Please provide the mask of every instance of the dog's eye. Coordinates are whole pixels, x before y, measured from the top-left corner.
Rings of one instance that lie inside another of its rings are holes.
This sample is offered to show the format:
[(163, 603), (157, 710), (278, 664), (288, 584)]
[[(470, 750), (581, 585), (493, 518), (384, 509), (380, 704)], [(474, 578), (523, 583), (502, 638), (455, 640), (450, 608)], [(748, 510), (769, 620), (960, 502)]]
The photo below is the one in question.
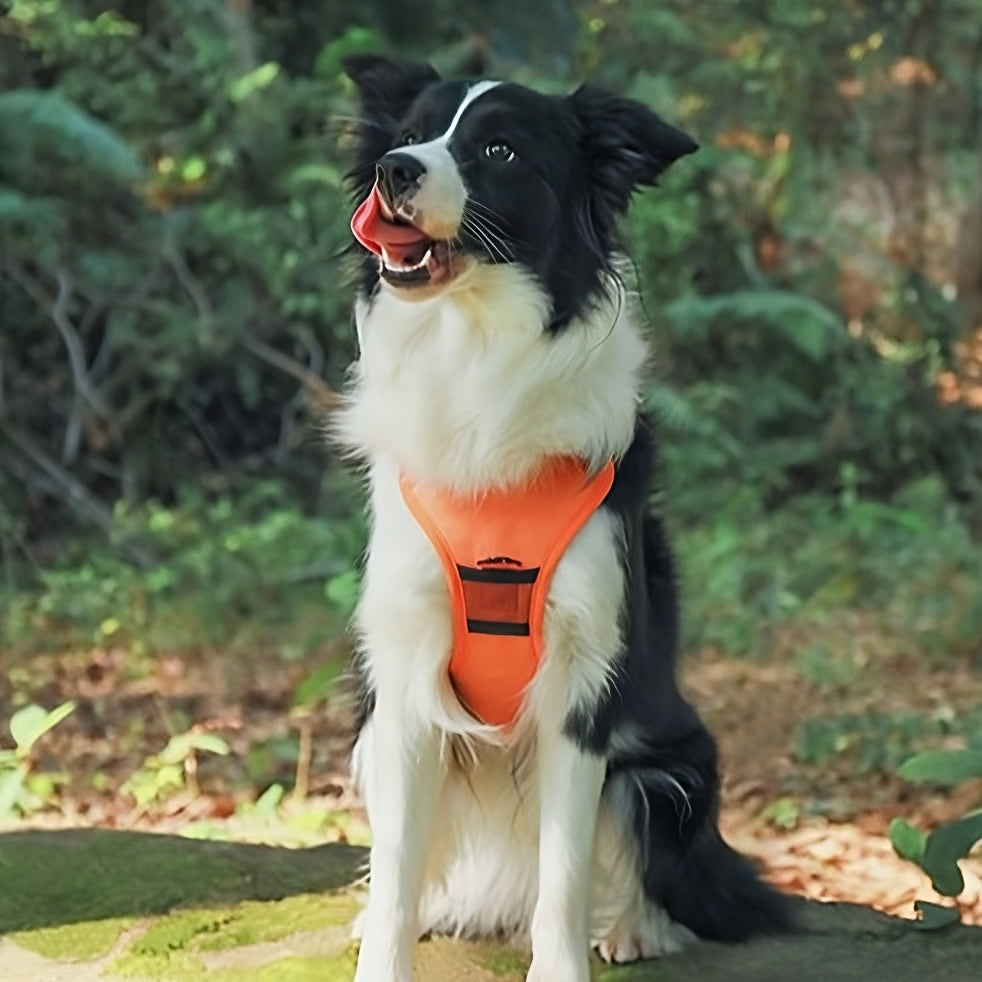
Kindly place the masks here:
[(499, 162), (510, 162), (516, 159), (516, 153), (510, 145), (502, 141), (493, 141), (485, 147), (485, 155), (492, 160)]
[(414, 131), (407, 131), (401, 135), (401, 145), (409, 145), (418, 144), (422, 142), (420, 135)]

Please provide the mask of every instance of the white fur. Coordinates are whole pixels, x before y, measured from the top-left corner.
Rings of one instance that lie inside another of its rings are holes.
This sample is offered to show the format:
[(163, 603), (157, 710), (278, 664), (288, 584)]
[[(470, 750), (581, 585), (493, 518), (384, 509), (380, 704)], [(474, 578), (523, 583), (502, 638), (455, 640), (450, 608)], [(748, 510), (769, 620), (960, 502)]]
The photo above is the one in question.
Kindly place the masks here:
[(523, 482), (549, 454), (580, 454), (597, 467), (626, 451), (633, 437), (646, 350), (626, 308), (629, 303), (617, 285), (610, 283), (610, 296), (584, 323), (574, 322), (556, 337), (547, 336), (542, 326), (548, 319), (548, 302), (533, 278), (515, 265), (477, 265), (458, 277), (438, 296), (410, 303), (385, 283), (370, 304), (362, 299), (355, 310), (362, 357), (354, 368), (354, 399), (339, 421), (338, 434), (342, 442), (374, 460), (384, 459), (411, 473), (417, 480), (469, 491)]
[(384, 285), (371, 301), (361, 300), (356, 311), (361, 350), (348, 403), (337, 426), (341, 441), (368, 460), (372, 529), (357, 620), (363, 663), (377, 703), (354, 751), (355, 779), (365, 798), (373, 831), (371, 886), (356, 982), (411, 982), (412, 941), (427, 930), (473, 935), (504, 931), (532, 937), (531, 982), (588, 982), (587, 943), (592, 939), (606, 958), (618, 959), (676, 949), (689, 935), (643, 899), (635, 850), (618, 816), (598, 809), (605, 768), (604, 759), (581, 751), (561, 732), (570, 710), (595, 704), (622, 649), (619, 625), (624, 593), (622, 529), (612, 513), (602, 508), (591, 517), (564, 554), (551, 583), (545, 627), (546, 653), (515, 731), (506, 735), (473, 719), (458, 703), (447, 678), (451, 633), (448, 593), (435, 551), (404, 505), (397, 483), (400, 469), (423, 481), (470, 492), (523, 481), (547, 455), (578, 454), (597, 466), (624, 453), (633, 437), (645, 350), (624, 292), (613, 280), (602, 303), (554, 337), (544, 332), (548, 302), (532, 278), (515, 266), (474, 265), (437, 297), (412, 302)]

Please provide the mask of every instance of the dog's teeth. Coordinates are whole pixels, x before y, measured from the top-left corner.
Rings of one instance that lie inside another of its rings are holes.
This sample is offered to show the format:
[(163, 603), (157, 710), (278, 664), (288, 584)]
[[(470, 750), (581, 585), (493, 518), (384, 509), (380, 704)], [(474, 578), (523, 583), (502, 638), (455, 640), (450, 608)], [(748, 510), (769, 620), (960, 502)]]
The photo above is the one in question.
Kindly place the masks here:
[(383, 262), (388, 270), (399, 273), (412, 272), (426, 267), (432, 253), (432, 247), (430, 247), (418, 263), (412, 264), (407, 264), (396, 261), (383, 250)]

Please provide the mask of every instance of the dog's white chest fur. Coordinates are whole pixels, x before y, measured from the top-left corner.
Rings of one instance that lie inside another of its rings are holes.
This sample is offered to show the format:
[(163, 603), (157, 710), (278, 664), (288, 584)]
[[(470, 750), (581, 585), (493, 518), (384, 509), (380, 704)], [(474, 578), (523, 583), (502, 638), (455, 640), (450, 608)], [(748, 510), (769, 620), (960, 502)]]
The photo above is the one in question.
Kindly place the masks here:
[[(515, 267), (478, 267), (440, 301), (407, 302), (385, 291), (356, 310), (362, 355), (356, 369), (351, 401), (340, 420), (341, 439), (369, 459), (372, 530), (357, 621), (373, 685), (397, 685), (410, 694), (422, 717), (452, 733), (493, 734), (458, 707), (445, 674), (452, 639), (447, 587), (433, 547), (411, 516), (397, 487), (400, 470), (426, 482), (479, 493), (482, 488), (520, 482), (548, 456), (573, 453), (597, 464), (622, 454), (633, 435), (644, 349), (621, 296), (595, 309), (591, 321), (554, 338), (542, 332), (544, 298), (531, 279)], [(594, 697), (604, 682), (611, 654), (619, 649), (618, 612), (624, 594), (617, 521), (601, 510), (581, 529), (559, 564), (552, 584), (545, 627), (547, 651), (559, 651), (564, 662), (578, 658), (574, 673), (569, 664), (543, 667), (530, 695), (530, 707), (541, 701), (559, 719), (581, 699)]]
[(361, 357), (355, 369), (354, 399), (341, 422), (341, 440), (376, 459), (389, 459), (421, 481), (467, 491), (520, 482), (548, 455), (577, 454), (598, 465), (624, 452), (633, 437), (645, 348), (627, 313), (621, 289), (611, 283), (612, 298), (593, 309), (588, 319), (553, 337), (542, 330), (549, 302), (532, 278), (516, 266), (477, 266), (439, 298), (411, 302), (384, 288), (371, 302), (360, 302), (356, 311)]

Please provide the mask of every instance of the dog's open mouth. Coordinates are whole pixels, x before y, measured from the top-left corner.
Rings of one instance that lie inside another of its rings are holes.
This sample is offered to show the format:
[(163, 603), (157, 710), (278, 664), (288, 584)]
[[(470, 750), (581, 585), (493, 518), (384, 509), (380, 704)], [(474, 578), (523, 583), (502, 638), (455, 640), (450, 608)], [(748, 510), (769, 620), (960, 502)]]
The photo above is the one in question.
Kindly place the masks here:
[(454, 269), (448, 241), (431, 239), (417, 227), (393, 215), (382, 199), (376, 186), (355, 213), (351, 223), (352, 232), (361, 244), (381, 258), (381, 276), (393, 285), (401, 287), (435, 285), (451, 278)]

